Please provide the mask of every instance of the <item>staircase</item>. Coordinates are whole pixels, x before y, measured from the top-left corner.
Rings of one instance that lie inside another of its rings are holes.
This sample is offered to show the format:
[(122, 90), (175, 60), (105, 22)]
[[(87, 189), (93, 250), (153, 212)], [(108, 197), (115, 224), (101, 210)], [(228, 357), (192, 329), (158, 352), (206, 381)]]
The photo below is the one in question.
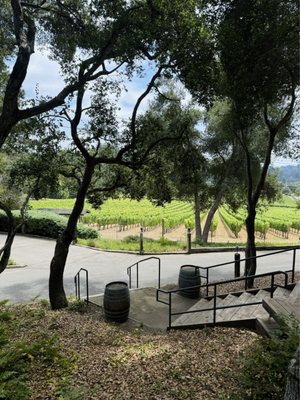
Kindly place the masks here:
[[(269, 316), (275, 317), (270, 312), (270, 307), (275, 307), (279, 304), (294, 304), (293, 310), (300, 310), (296, 306), (300, 305), (300, 283), (298, 283), (292, 291), (281, 287), (276, 287), (272, 300), (270, 291), (262, 289), (261, 290), (231, 294), (224, 296), (218, 296), (209, 300), (202, 298), (186, 311), (188, 312), (181, 315), (172, 321), (172, 328), (189, 327), (194, 326), (213, 325), (243, 325), (240, 321), (247, 321), (249, 327), (249, 321), (254, 326), (268, 335), (275, 329), (277, 325), (274, 319)], [(300, 315), (295, 316), (300, 322)], [(215, 323), (214, 320), (214, 307), (215, 309)], [(213, 306), (216, 301), (216, 307)]]

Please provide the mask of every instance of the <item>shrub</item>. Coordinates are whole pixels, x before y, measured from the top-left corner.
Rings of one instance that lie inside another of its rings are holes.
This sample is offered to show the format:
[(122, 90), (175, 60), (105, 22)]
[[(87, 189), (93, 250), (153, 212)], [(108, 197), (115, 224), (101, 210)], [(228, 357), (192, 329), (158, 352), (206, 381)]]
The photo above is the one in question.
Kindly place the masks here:
[[(56, 214), (51, 212), (45, 211), (32, 210), (27, 212), (27, 218), (23, 228), (23, 232), (30, 234), (46, 237), (53, 238), (57, 238), (66, 226), (67, 220), (65, 217)], [(77, 226), (77, 237), (82, 239), (97, 238), (98, 236), (96, 231), (79, 223)], [(0, 230), (7, 231), (8, 227), (8, 221), (6, 215), (2, 212), (0, 212)], [(20, 215), (19, 211), (14, 211), (13, 214), (15, 218), (15, 222), (17, 225), (20, 221)]]
[(15, 338), (14, 329), (18, 331), (18, 326), (24, 324), (25, 320), (29, 325), (33, 321), (39, 322), (38, 326), (42, 326), (41, 322), (43, 317), (39, 310), (30, 310), (26, 314), (26, 319), (24, 320), (21, 314), (13, 308), (6, 307), (7, 301), (0, 301), (0, 400), (30, 400), (31, 391), (29, 385), (29, 372), (36, 367), (46, 369), (50, 368), (59, 371), (59, 376), (68, 375), (71, 370), (73, 361), (64, 355), (63, 349), (59, 343), (58, 337), (41, 329), (30, 337), (25, 337), (21, 340)]
[(236, 389), (231, 389), (223, 398), (234, 400), (267, 400), (265, 399), (279, 400), (283, 400), (287, 377), (288, 366), (299, 344), (299, 329), (297, 321), (294, 317), (282, 317), (280, 323), (280, 327), (273, 338), (261, 338), (252, 346), (245, 350), (240, 359), (238, 367), (233, 378), (236, 383)]

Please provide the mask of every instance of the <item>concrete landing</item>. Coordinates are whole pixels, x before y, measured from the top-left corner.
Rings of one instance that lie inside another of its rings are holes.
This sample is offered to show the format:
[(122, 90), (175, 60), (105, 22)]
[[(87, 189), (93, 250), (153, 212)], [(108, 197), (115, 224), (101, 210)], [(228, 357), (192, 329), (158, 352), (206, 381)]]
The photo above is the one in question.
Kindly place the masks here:
[[(150, 287), (151, 288), (130, 289), (130, 306), (129, 319), (135, 322), (139, 326), (143, 326), (157, 330), (166, 330), (169, 324), (168, 317), (168, 305), (166, 305), (156, 301), (156, 288)], [(178, 312), (187, 310), (199, 300), (197, 299), (189, 299), (173, 293), (172, 298), (172, 312)], [(103, 308), (103, 294), (97, 296), (93, 296), (89, 299), (91, 303), (95, 304)], [(167, 301), (167, 297), (160, 293), (160, 299), (166, 301)]]

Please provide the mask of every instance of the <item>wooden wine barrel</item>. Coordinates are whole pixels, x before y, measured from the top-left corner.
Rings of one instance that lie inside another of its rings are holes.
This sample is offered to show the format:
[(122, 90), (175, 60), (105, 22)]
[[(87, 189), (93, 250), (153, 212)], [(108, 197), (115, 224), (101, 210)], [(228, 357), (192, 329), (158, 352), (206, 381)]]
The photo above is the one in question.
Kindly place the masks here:
[(128, 285), (126, 282), (116, 281), (107, 284), (105, 288), (103, 304), (104, 308), (104, 315), (107, 320), (121, 323), (126, 321), (128, 318), (130, 306), (130, 301)]
[(181, 294), (183, 296), (191, 298), (199, 298), (200, 296), (200, 288), (190, 288), (193, 286), (201, 285), (201, 281), (199, 269), (197, 266), (189, 265), (184, 265), (180, 267), (180, 268), (178, 284), (179, 288), (185, 289), (177, 293)]

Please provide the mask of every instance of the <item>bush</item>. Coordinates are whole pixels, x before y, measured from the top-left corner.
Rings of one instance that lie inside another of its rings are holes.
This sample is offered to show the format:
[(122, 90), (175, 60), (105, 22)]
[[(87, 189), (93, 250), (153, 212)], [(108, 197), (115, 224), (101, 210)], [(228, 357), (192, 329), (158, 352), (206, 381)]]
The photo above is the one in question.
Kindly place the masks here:
[(242, 400), (279, 400), (283, 399), (286, 385), (288, 366), (299, 344), (299, 329), (297, 321), (294, 317), (282, 317), (280, 323), (280, 327), (273, 338), (261, 338), (252, 346), (245, 351), (241, 357), (235, 374), (233, 378), (236, 383), (236, 389), (232, 389), (221, 399)]
[[(2, 301), (0, 304), (0, 400), (29, 400), (31, 393), (28, 383), (29, 382), (28, 375), (31, 369), (35, 367), (51, 368), (59, 370), (63, 374), (68, 374), (71, 369), (71, 361), (64, 356), (62, 347), (60, 346), (58, 338), (51, 333), (41, 331), (35, 334), (33, 339), (24, 338), (23, 340), (16, 340), (12, 331), (20, 324), (24, 323), (19, 314), (15, 313), (13, 309), (9, 309), (6, 305), (7, 301)], [(43, 317), (39, 314), (32, 311), (28, 315), (40, 323)], [(31, 320), (28, 317), (27, 321)]]
[[(22, 231), (25, 233), (35, 235), (52, 238), (57, 238), (66, 226), (67, 220), (65, 217), (56, 214), (51, 212), (45, 211), (32, 210), (27, 212), (27, 218)], [(79, 223), (77, 226), (77, 237), (83, 239), (91, 239), (99, 237), (96, 231)], [(0, 231), (7, 231), (8, 227), (8, 220), (6, 216), (3, 212), (0, 212)], [(20, 221), (20, 215), (19, 211), (14, 211), (13, 214), (15, 218), (15, 222), (17, 225)]]

